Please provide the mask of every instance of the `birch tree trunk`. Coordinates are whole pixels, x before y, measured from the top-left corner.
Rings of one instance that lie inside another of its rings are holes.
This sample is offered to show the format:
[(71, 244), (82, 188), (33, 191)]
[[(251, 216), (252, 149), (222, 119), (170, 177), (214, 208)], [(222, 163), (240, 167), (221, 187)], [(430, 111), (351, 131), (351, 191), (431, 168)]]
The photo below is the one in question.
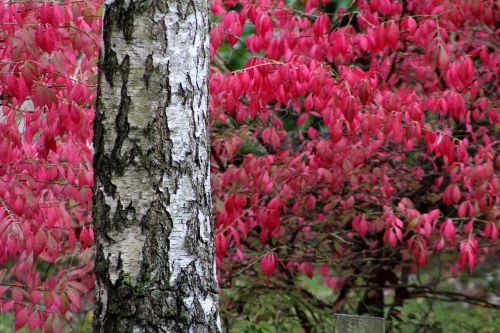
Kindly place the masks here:
[(98, 105), (94, 125), (94, 176), (93, 211), (97, 246), (95, 271), (96, 275), (96, 302), (94, 316), (94, 332), (220, 332), (217, 285), (213, 239), (209, 174), (209, 145), (207, 132), (209, 43), (209, 0), (106, 0), (103, 28), (103, 41), (99, 63)]

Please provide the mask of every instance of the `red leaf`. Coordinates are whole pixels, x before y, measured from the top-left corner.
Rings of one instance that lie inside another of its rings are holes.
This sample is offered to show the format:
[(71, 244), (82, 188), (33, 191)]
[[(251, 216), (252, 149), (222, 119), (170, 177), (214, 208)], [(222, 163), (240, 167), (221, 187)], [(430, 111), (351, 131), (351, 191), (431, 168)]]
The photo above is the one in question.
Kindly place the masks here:
[(276, 254), (272, 253), (263, 256), (261, 260), (260, 266), (261, 270), (267, 277), (271, 276), (276, 266), (276, 258), (277, 260)]
[(51, 309), (53, 304), (54, 304), (54, 292), (52, 291), (46, 291), (44, 295), (44, 303), (47, 310), (49, 310)]
[(230, 230), (233, 236), (233, 238), (235, 241), (237, 248), (240, 248), (240, 236), (238, 232), (232, 227), (231, 226)]
[(22, 104), (26, 99), (29, 93), (28, 86), (23, 76), (17, 76), (14, 74), (7, 74), (7, 81), (6, 79), (7, 87), (7, 91), (11, 97), (16, 98), (18, 105)]
[(13, 307), (15, 303), (13, 302), (15, 301), (8, 301), (4, 303), (3, 302), (2, 309), (1, 307), (2, 311), (2, 312), (6, 312), (10, 311)]
[(39, 254), (43, 252), (45, 248), (46, 240), (45, 234), (42, 228), (39, 228), (39, 229), (34, 238), (33, 239), (33, 251), (36, 258)]
[(80, 232), (79, 238), (82, 248), (85, 250), (89, 245), (92, 240), (88, 229), (89, 228), (83, 227)]
[(22, 309), (15, 313), (15, 329), (16, 331), (20, 329), (25, 326), (28, 321), (31, 309), (24, 307)]
[(303, 268), (304, 272), (309, 279), (311, 279), (313, 276), (313, 268), (311, 264), (311, 263), (308, 262), (303, 264), (304, 265)]
[(445, 235), (443, 236), (449, 240), (453, 240), (455, 237), (456, 233), (455, 228), (452, 221), (449, 219), (447, 219), (444, 223), (442, 230), (442, 234)]
[(39, 303), (41, 299), (41, 295), (40, 291), (34, 289), (30, 291), (30, 298), (31, 304), (35, 305)]
[(496, 224), (492, 223), (491, 226), (490, 242), (493, 244), (494, 243), (498, 240), (499, 233), (498, 228)]
[(367, 232), (368, 227), (367, 222), (365, 218), (364, 214), (363, 214), (360, 219), (358, 225), (358, 231), (361, 237), (365, 237), (365, 236)]
[(248, 237), (247, 234), (247, 229), (245, 223), (243, 221), (239, 220), (238, 223), (239, 228), (242, 235), (246, 238)]
[(36, 29), (35, 36), (35, 40), (38, 46), (43, 50), (50, 54), (55, 48), (55, 44), (57, 40), (54, 31), (52, 27), (50, 26), (44, 25), (46, 26), (41, 26)]
[(41, 322), (40, 318), (39, 313), (38, 311), (33, 311), (29, 317), (28, 321), (28, 325), (30, 332), (31, 332), (40, 326)]

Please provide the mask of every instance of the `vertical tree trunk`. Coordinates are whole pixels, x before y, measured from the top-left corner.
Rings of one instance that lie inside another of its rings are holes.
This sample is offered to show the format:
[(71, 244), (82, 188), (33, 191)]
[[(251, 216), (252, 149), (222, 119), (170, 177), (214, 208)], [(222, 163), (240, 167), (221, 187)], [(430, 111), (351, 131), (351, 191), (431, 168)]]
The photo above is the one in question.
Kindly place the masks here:
[(217, 284), (213, 240), (209, 175), (209, 148), (207, 128), (208, 107), (209, 19), (209, 0), (106, 0), (100, 66), (98, 101), (94, 131), (95, 158), (94, 162), (95, 182), (93, 197), (93, 209), (97, 247), (95, 272), (96, 276), (96, 301), (94, 324), (94, 332), (220, 332)]

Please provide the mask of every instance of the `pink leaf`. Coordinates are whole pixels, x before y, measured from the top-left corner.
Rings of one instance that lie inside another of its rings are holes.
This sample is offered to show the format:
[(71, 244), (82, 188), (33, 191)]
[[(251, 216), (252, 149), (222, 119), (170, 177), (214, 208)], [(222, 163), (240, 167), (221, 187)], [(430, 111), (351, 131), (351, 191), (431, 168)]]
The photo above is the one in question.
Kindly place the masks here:
[(455, 237), (456, 233), (455, 228), (452, 221), (449, 219), (447, 219), (444, 224), (444, 228), (443, 228), (442, 232), (446, 239), (451, 240), (453, 240)]
[(30, 313), (30, 309), (25, 307), (24, 307), (16, 313), (15, 314), (15, 330), (19, 330), (21, 328), (25, 326), (28, 321), (28, 320)]
[(28, 325), (30, 332), (34, 331), (36, 328), (40, 326), (40, 317), (38, 311), (33, 311), (29, 317), (28, 321)]
[(364, 214), (363, 214), (360, 219), (358, 225), (358, 231), (361, 237), (365, 237), (365, 236), (367, 232), (368, 227), (367, 222), (365, 218)]

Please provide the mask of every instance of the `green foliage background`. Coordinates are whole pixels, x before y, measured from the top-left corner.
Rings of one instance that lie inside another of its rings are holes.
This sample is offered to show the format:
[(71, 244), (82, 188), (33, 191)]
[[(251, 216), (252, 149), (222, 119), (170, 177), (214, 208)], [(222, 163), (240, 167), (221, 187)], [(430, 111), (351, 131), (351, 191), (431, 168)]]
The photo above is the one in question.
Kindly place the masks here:
[[(224, 324), (228, 332), (241, 333), (279, 333), (283, 332), (298, 333), (303, 332), (296, 311), (296, 307), (302, 308), (314, 324), (313, 332), (331, 332), (333, 328), (333, 314), (331, 309), (322, 308), (311, 302), (306, 302), (298, 292), (285, 293), (281, 291), (271, 289), (257, 294), (250, 281), (242, 279), (240, 288), (224, 289), (222, 297), (223, 302), (243, 302), (242, 314), (237, 316), (232, 309), (222, 308), (221, 310)], [(388, 332), (407, 333), (494, 333), (500, 332), (500, 311), (481, 307), (459, 302), (455, 303), (420, 298), (407, 301), (400, 311), (401, 315), (397, 322), (388, 323)], [(336, 297), (332, 290), (324, 286), (321, 276), (317, 275), (311, 280), (304, 276), (300, 279), (299, 284), (320, 300), (330, 304)], [(486, 287), (484, 279), (463, 277), (461, 283), (473, 282), (482, 287)], [(500, 271), (496, 271), (496, 276), (490, 276), (489, 286), (500, 287)], [(450, 284), (445, 284), (442, 289), (454, 290), (454, 286)], [(351, 299), (354, 305), (360, 299)]]

